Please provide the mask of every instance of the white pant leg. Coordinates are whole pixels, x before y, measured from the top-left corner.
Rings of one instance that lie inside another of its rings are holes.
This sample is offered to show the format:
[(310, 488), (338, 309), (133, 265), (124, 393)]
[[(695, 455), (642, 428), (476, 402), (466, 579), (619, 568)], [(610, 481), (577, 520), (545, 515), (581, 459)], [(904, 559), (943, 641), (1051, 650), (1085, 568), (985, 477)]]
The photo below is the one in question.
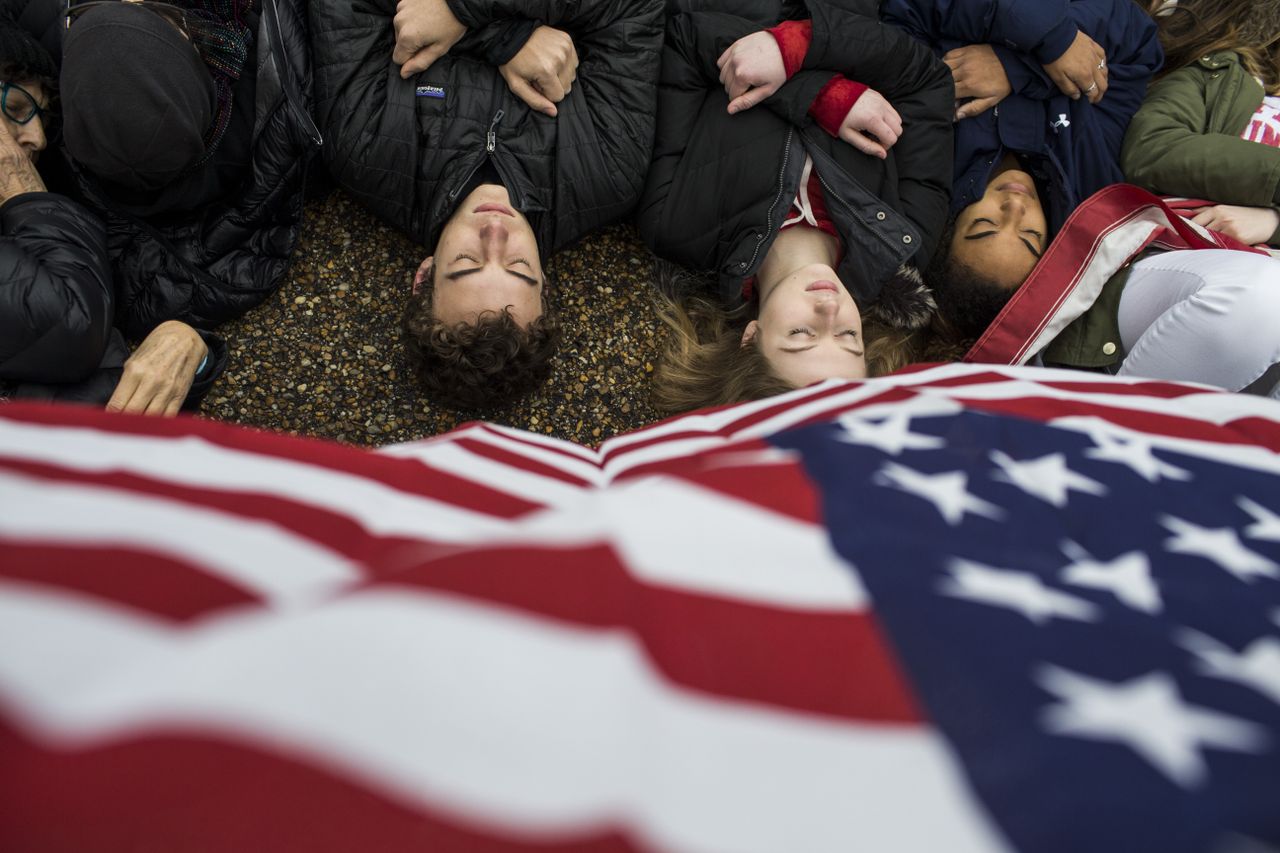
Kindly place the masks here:
[[(1137, 262), (1120, 299), (1118, 315), (1120, 336), (1127, 353), (1118, 375), (1199, 382), (1236, 391), (1247, 387), (1280, 360), (1280, 260), (1261, 255), (1227, 250), (1169, 251)], [(1279, 387), (1270, 394), (1280, 398)]]

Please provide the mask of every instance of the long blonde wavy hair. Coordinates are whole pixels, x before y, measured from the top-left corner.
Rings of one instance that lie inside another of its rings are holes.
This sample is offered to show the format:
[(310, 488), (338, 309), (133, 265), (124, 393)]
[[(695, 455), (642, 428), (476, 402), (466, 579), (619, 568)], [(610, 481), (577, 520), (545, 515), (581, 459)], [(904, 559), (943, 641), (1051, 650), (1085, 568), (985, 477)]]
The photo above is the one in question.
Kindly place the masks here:
[[(664, 412), (673, 413), (764, 398), (793, 390), (793, 386), (774, 373), (761, 351), (754, 345), (742, 343), (743, 332), (756, 310), (754, 303), (732, 312), (702, 296), (675, 296), (659, 292), (657, 299), (658, 315), (667, 333), (666, 343), (653, 376), (651, 393), (655, 407)], [(864, 323), (863, 332), (866, 348), (868, 376), (886, 375), (910, 363), (919, 339), (918, 334)]]

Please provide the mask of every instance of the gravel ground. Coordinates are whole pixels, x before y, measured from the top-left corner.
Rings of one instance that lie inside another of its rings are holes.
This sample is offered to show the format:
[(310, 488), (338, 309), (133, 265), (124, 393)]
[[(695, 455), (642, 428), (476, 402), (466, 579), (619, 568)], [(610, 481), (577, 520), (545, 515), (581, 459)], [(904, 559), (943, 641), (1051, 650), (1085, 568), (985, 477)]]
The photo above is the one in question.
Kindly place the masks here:
[(276, 294), (245, 317), (219, 328), (231, 349), (228, 369), (204, 402), (202, 413), (207, 417), (302, 435), (318, 436), (361, 445), (379, 445), (435, 435), (467, 421), (482, 419), (591, 445), (658, 419), (649, 402), (649, 378), (657, 355), (658, 329), (651, 301), (652, 258), (630, 225), (607, 228), (553, 257), (550, 267), (559, 285), (549, 298), (565, 327), (560, 352), (550, 380), (538, 392), (502, 409), (457, 412), (420, 397), (409, 373), (399, 337), (399, 316), (423, 249), (379, 222), (340, 190), (309, 205), (302, 238), (287, 281)]

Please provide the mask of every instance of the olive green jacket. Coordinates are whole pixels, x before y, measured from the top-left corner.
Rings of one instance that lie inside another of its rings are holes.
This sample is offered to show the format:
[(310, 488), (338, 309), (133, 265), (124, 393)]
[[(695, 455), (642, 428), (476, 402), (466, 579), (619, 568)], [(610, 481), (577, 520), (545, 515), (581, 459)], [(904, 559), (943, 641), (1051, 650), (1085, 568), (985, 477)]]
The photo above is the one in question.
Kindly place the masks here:
[[(1062, 331), (1043, 351), (1042, 360), (1046, 365), (1114, 372), (1126, 355), (1119, 334), (1118, 314), (1120, 298), (1131, 271), (1132, 262), (1115, 273), (1106, 283), (1091, 307)], [(1135, 262), (1154, 253), (1146, 252), (1134, 258)]]
[[(1121, 164), (1128, 181), (1159, 194), (1208, 199), (1223, 204), (1280, 208), (1280, 149), (1240, 138), (1264, 97), (1262, 85), (1246, 71), (1235, 51), (1225, 51), (1202, 57), (1199, 61), (1170, 73), (1151, 85), (1144, 103), (1129, 125), (1122, 149)], [(1269, 242), (1280, 243), (1280, 228)]]

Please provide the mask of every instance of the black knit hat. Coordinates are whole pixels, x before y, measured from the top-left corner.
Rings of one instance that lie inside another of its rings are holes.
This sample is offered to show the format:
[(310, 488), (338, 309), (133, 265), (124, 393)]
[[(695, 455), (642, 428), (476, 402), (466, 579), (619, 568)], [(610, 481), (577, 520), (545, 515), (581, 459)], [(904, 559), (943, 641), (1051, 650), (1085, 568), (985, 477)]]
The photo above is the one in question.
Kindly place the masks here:
[(40, 80), (51, 81), (57, 79), (57, 68), (49, 53), (9, 15), (0, 13), (0, 68), (15, 79), (6, 82), (20, 82), (28, 80)]
[(88, 9), (69, 29), (64, 43), (61, 88), (65, 144), (70, 155), (100, 179), (137, 190), (156, 190), (170, 183), (205, 157), (205, 140), (217, 108), (215, 84), (195, 47), (169, 22), (154, 12), (134, 4), (118, 3)]

